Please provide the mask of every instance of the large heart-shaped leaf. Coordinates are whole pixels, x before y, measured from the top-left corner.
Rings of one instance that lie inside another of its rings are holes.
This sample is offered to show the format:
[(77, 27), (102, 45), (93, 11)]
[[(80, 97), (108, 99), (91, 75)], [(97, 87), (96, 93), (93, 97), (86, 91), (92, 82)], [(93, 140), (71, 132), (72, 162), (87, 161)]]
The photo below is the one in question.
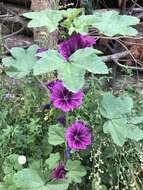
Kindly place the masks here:
[(22, 48), (13, 48), (11, 49), (11, 53), (13, 57), (7, 57), (2, 60), (3, 64), (3, 65), (7, 67), (7, 71), (6, 73), (11, 77), (13, 77), (17, 79), (20, 79), (24, 77), (29, 74), (32, 70), (37, 60), (35, 55), (38, 47), (37, 45), (33, 45), (26, 50)]
[(47, 10), (43, 10), (39, 12), (34, 12), (24, 13), (23, 16), (28, 18), (32, 20), (28, 23), (28, 27), (43, 27), (43, 26), (47, 28), (50, 33), (56, 30), (58, 26), (60, 20), (62, 20), (63, 16), (62, 17), (63, 12), (61, 11), (56, 10), (52, 10), (46, 9)]

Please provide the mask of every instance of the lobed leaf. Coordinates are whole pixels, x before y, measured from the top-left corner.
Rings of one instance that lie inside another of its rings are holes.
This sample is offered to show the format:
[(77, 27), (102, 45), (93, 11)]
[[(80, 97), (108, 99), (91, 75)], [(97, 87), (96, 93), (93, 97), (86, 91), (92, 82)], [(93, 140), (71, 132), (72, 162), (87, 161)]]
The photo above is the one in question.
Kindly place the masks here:
[(116, 11), (105, 11), (107, 12), (100, 13), (96, 13), (93, 15), (83, 15), (77, 18), (73, 21), (73, 24), (69, 30), (69, 34), (71, 34), (75, 31), (80, 33), (83, 34), (87, 34), (89, 30), (89, 27), (94, 27), (98, 29), (100, 33), (104, 34), (105, 35), (113, 37), (113, 36), (120, 35), (136, 36), (138, 32), (136, 32), (138, 31), (131, 26), (139, 23), (140, 21), (137, 17), (124, 15), (118, 15), (120, 14)]
[(11, 55), (14, 57), (7, 57), (3, 59), (2, 60), (3, 65), (7, 67), (7, 69), (6, 73), (11, 77), (18, 79), (20, 79), (24, 77), (29, 74), (32, 70), (37, 60), (35, 55), (37, 51), (38, 46), (37, 45), (33, 45), (26, 50), (22, 48), (12, 48), (11, 51)]
[(64, 85), (71, 91), (76, 92), (80, 90), (83, 87), (84, 83), (84, 77), (86, 70), (95, 74), (106, 74), (108, 73), (108, 69), (107, 67), (96, 54), (97, 53), (101, 53), (101, 52), (92, 48), (87, 48), (78, 50), (73, 54), (72, 54), (68, 61), (65, 61), (63, 57), (55, 50), (50, 50), (46, 52), (37, 55), (41, 57), (41, 59), (37, 61), (36, 65), (34, 67), (34, 75), (37, 75), (50, 72), (56, 70), (57, 70), (58, 74), (58, 78), (63, 81)]
[(37, 55), (41, 57), (41, 59), (37, 61), (37, 62), (34, 67), (34, 75), (38, 75), (53, 71), (59, 69), (63, 65), (65, 61), (64, 60), (56, 50), (48, 50), (47, 52), (39, 54)]
[(49, 132), (48, 133), (49, 137), (48, 140), (49, 144), (54, 145), (54, 146), (63, 144), (65, 141), (65, 132), (64, 128), (61, 127), (61, 126), (57, 124), (58, 125), (53, 125), (49, 127)]
[(82, 177), (86, 175), (86, 171), (84, 167), (82, 166), (80, 161), (78, 160), (73, 160), (75, 161), (69, 160), (68, 160), (66, 164), (66, 170), (68, 171), (66, 175), (66, 176), (68, 179), (69, 183), (75, 182), (76, 183), (80, 183), (82, 178)]
[(136, 126), (135, 125), (127, 124), (127, 120), (125, 119), (112, 119), (114, 120), (110, 120), (106, 122), (105, 123), (103, 127), (104, 134), (105, 133), (109, 133), (111, 136), (115, 144), (120, 145), (118, 146), (123, 146), (127, 139), (127, 138), (130, 139), (137, 141), (141, 140), (142, 138), (143, 140), (143, 131)]
[(102, 61), (100, 57), (96, 55), (97, 51), (95, 49), (91, 48), (86, 48), (84, 49), (80, 49), (75, 52), (70, 58), (70, 60), (74, 62), (75, 65), (76, 63), (76, 66), (82, 69), (84, 69), (95, 74), (108, 74), (108, 69), (104, 62)]
[(43, 185), (44, 187), (44, 182), (41, 178), (37, 172), (37, 171), (30, 169), (26, 168), (18, 172), (14, 175), (13, 180), (17, 188), (21, 188), (22, 190), (27, 188), (29, 190), (42, 190)]
[(129, 119), (128, 123), (134, 124), (138, 124), (143, 122), (143, 116), (138, 116), (134, 117), (128, 118)]
[(97, 27), (95, 28), (99, 29), (100, 33), (102, 33), (108, 36), (112, 36), (121, 35), (136, 36), (138, 32), (137, 31), (137, 30), (130, 26), (138, 24), (140, 21), (137, 17), (124, 15), (118, 15), (120, 14), (116, 11), (106, 11), (108, 12), (100, 13), (95, 13), (94, 18), (95, 18), (93, 23), (92, 26)]
[(46, 160), (46, 164), (48, 164), (49, 169), (54, 169), (58, 163), (60, 159), (60, 155), (58, 151), (57, 153), (51, 153), (49, 158)]
[(46, 9), (47, 10), (43, 10), (39, 12), (34, 12), (24, 13), (23, 16), (32, 20), (28, 23), (28, 27), (46, 27), (50, 33), (56, 30), (58, 26), (59, 22), (60, 21), (61, 21), (63, 17), (62, 16), (63, 12), (61, 11), (56, 10), (52, 10)]
[(117, 97), (113, 96), (111, 92), (107, 92), (105, 93), (104, 93), (100, 111), (103, 117), (110, 119), (116, 118), (120, 118), (125, 114), (130, 113), (132, 108), (133, 108), (133, 102), (132, 98), (128, 97)]

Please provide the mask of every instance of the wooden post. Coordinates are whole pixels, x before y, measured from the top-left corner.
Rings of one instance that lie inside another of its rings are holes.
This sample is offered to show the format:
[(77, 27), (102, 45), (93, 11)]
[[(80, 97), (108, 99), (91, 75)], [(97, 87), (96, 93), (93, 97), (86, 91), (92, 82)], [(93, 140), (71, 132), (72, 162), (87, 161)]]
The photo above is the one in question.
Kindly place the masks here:
[[(53, 48), (57, 46), (58, 38), (58, 31), (56, 31), (50, 34), (48, 32), (45, 28), (36, 28), (38, 29), (34, 29), (34, 38), (35, 42), (36, 42), (42, 47), (44, 47)], [(38, 11), (46, 9), (58, 9), (59, 4), (59, 0), (32, 0), (32, 5), (31, 9), (34, 11)]]

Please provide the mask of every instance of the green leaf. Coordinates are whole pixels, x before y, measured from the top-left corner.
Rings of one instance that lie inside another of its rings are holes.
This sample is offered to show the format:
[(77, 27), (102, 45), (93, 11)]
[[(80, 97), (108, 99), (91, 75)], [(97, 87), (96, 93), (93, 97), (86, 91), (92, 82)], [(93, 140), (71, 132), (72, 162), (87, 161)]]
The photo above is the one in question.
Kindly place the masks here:
[(24, 169), (18, 172), (14, 175), (13, 180), (16, 186), (16, 190), (18, 188), (21, 190), (67, 190), (68, 188), (68, 182), (64, 180), (60, 181), (61, 182), (56, 182), (48, 183), (46, 184), (39, 175), (37, 171), (36, 170), (32, 170), (32, 169), (27, 168), (25, 169)]
[(108, 133), (111, 134), (112, 140), (113, 138), (114, 143), (120, 146), (123, 146), (124, 142), (125, 143), (127, 135), (126, 122), (128, 122), (124, 119), (113, 119), (115, 120), (110, 120), (104, 123), (103, 129), (104, 133)]
[(37, 61), (36, 65), (34, 67), (34, 75), (37, 75), (50, 72), (56, 70), (57, 70), (58, 74), (58, 78), (63, 81), (64, 85), (70, 90), (74, 92), (78, 91), (83, 87), (84, 83), (84, 78), (85, 72), (86, 70), (90, 72), (92, 72), (96, 74), (106, 74), (108, 73), (108, 69), (107, 67), (96, 54), (97, 53), (101, 53), (101, 52), (92, 48), (84, 48), (86, 49), (81, 49), (76, 51), (73, 55), (71, 55), (70, 59), (71, 60), (66, 62), (62, 56), (55, 50), (50, 50), (44, 53), (39, 54), (37, 55), (41, 57), (41, 59)]
[(128, 124), (127, 127), (127, 137), (133, 140), (138, 141), (143, 139), (143, 131), (140, 129), (138, 129), (140, 128), (134, 125)]
[(49, 144), (54, 145), (54, 146), (63, 144), (65, 141), (65, 131), (63, 127), (57, 124), (58, 125), (53, 125), (49, 127), (49, 132), (48, 133), (49, 137), (48, 140)]
[(7, 174), (13, 173), (13, 171), (18, 170), (19, 170), (23, 167), (18, 163), (18, 159), (19, 155), (17, 154), (12, 154), (7, 157), (5, 159), (3, 163), (2, 168), (4, 173)]
[(100, 13), (96, 13), (93, 15), (83, 15), (79, 17), (74, 19), (73, 24), (69, 29), (69, 34), (73, 33), (74, 31), (78, 32), (82, 34), (87, 34), (90, 26), (97, 27), (95, 28), (99, 29), (99, 32), (108, 36), (124, 35), (133, 36), (137, 35), (137, 30), (130, 26), (138, 24), (140, 21), (137, 17), (124, 15), (118, 15), (120, 14), (116, 11), (105, 11), (107, 12)]
[(80, 17), (74, 19), (73, 24), (69, 29), (69, 34), (71, 34), (75, 31), (82, 34), (88, 34), (89, 26), (91, 26), (94, 21), (94, 19), (93, 15), (88, 15), (84, 16), (86, 15), (83, 15), (79, 16)]
[[(13, 177), (15, 173), (15, 171), (13, 171), (13, 172), (5, 175), (3, 179), (4, 185), (6, 188), (6, 190), (12, 190), (10, 189), (16, 190), (16, 189), (15, 185), (13, 181)], [(1, 190), (1, 189), (0, 188), (0, 190)]]
[(143, 116), (138, 116), (134, 117), (128, 118), (129, 119), (128, 123), (134, 124), (138, 124), (143, 122)]
[(75, 63), (71, 62), (66, 62), (62, 67), (58, 69), (58, 78), (63, 81), (65, 87), (66, 87), (71, 91), (76, 92), (80, 90), (83, 86), (84, 84), (84, 80), (85, 70), (81, 68), (77, 67), (77, 65)]
[(86, 175), (86, 171), (84, 167), (82, 166), (80, 161), (78, 160), (73, 160), (75, 161), (69, 160), (68, 160), (66, 164), (66, 170), (68, 171), (66, 175), (66, 176), (68, 179), (69, 183), (75, 182), (76, 183), (81, 183), (81, 178)]
[(46, 186), (44, 186), (42, 190), (67, 190), (68, 189), (68, 185), (69, 185), (67, 181), (68, 180), (63, 180), (59, 182), (48, 183)]
[(80, 49), (75, 52), (70, 58), (70, 60), (74, 62), (76, 65), (78, 67), (82, 69), (88, 70), (88, 71), (93, 73), (96, 74), (108, 74), (108, 69), (106, 65), (102, 62), (101, 58), (96, 55), (96, 54), (98, 51), (92, 48), (83, 48), (85, 49)]
[(46, 164), (47, 164), (50, 170), (55, 168), (58, 163), (60, 159), (60, 155), (58, 151), (57, 153), (53, 153), (49, 155), (51, 156), (46, 160)]
[(47, 10), (43, 10), (39, 12), (34, 12), (24, 13), (23, 16), (28, 18), (31, 19), (31, 20), (28, 25), (28, 27), (44, 27), (44, 26), (48, 29), (48, 33), (49, 31), (50, 33), (56, 30), (58, 26), (59, 22), (60, 21), (61, 21), (63, 17), (62, 16), (63, 12), (61, 11), (56, 10), (52, 10), (46, 9)]
[(102, 103), (101, 103), (102, 105), (100, 111), (103, 117), (110, 119), (116, 118), (120, 118), (125, 114), (130, 113), (132, 108), (133, 108), (133, 102), (132, 98), (128, 97), (117, 97), (113, 96), (110, 92), (106, 92), (105, 94), (104, 92)]
[(104, 93), (103, 98), (101, 110), (100, 110), (103, 117), (110, 119), (104, 123), (103, 129), (104, 133), (109, 133), (111, 136), (115, 144), (120, 145), (118, 146), (123, 146), (127, 139), (127, 138), (130, 139), (138, 141), (142, 139), (143, 139), (143, 131), (134, 125), (132, 124), (135, 124), (143, 122), (143, 117), (131, 117), (133, 118), (127, 117), (127, 114), (130, 114), (133, 107), (133, 100), (129, 97), (115, 97), (109, 92), (106, 93)]
[(3, 183), (0, 183), (0, 190), (7, 190), (7, 189)]
[(70, 8), (64, 11), (63, 12), (63, 16), (67, 18), (61, 23), (61, 27), (62, 26), (68, 29), (71, 27), (72, 23), (73, 20), (77, 17), (79, 17), (77, 16), (81, 13), (82, 9), (77, 8), (79, 9), (75, 8)]
[(11, 49), (11, 53), (13, 57), (7, 57), (2, 60), (4, 66), (6, 66), (8, 68), (6, 73), (11, 77), (13, 77), (17, 79), (20, 79), (24, 77), (29, 74), (32, 70), (37, 60), (35, 55), (38, 47), (37, 45), (34, 45), (25, 50), (21, 48), (13, 48)]
[(48, 51), (44, 53), (38, 54), (38, 56), (43, 57), (39, 60), (38, 60), (34, 67), (34, 75), (38, 75), (53, 71), (58, 69), (63, 66), (61, 65), (64, 64), (65, 61), (64, 60), (56, 50), (48, 50)]
[(102, 33), (108, 36), (110, 36), (123, 35), (134, 36), (138, 34), (137, 30), (130, 26), (138, 24), (140, 21), (137, 17), (124, 15), (118, 15), (120, 14), (116, 11), (106, 11), (108, 12), (99, 13), (95, 13), (94, 18), (94, 23), (93, 21), (92, 26), (97, 27), (95, 28), (99, 29), (100, 33)]
[(104, 133), (108, 133), (112, 135), (111, 136), (115, 144), (120, 145), (118, 146), (123, 146), (127, 139), (127, 138), (138, 141), (142, 139), (143, 139), (143, 131), (137, 127), (133, 125), (129, 125), (127, 124), (127, 120), (125, 119), (112, 119), (114, 120), (110, 120), (106, 122), (105, 123), (103, 127), (103, 129)]
[(82, 9), (80, 8), (70, 8), (64, 11), (63, 12), (63, 16), (72, 21), (73, 20), (81, 13)]
[(25, 168), (27, 169), (24, 169), (18, 172), (14, 175), (13, 180), (17, 188), (21, 188), (23, 190), (23, 189), (26, 190), (24, 189), (31, 190), (42, 190), (43, 185), (44, 187), (44, 182), (39, 175), (37, 171), (31, 169)]

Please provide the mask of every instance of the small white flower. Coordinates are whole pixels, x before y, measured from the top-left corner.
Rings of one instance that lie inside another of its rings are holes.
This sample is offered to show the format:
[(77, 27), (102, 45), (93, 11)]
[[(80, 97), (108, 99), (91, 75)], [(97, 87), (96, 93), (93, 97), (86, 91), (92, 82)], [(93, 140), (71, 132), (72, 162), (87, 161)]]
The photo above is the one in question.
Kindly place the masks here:
[(23, 155), (22, 155), (18, 157), (18, 162), (20, 165), (24, 165), (26, 162), (26, 157)]

